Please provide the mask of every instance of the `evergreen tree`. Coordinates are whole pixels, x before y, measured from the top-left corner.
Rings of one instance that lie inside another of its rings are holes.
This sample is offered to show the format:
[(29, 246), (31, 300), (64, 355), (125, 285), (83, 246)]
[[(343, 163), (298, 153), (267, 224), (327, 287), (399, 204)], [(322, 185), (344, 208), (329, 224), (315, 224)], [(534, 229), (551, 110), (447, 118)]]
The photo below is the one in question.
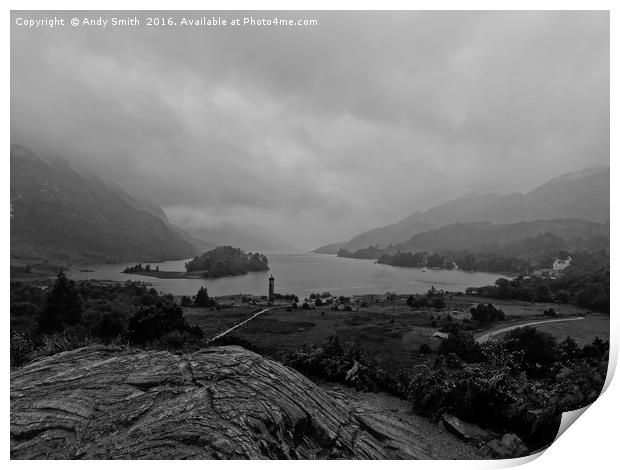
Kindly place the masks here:
[(83, 306), (82, 301), (75, 284), (74, 280), (68, 280), (63, 271), (60, 271), (46, 299), (46, 304), (39, 318), (39, 327), (42, 332), (49, 332), (60, 331), (66, 327), (78, 324), (82, 320)]
[(194, 301), (195, 305), (202, 307), (209, 307), (213, 305), (214, 304), (213, 300), (209, 297), (207, 290), (205, 287), (201, 287), (194, 298)]
[(191, 329), (184, 317), (181, 307), (175, 303), (173, 299), (163, 296), (157, 300), (154, 304), (150, 305), (141, 306), (130, 320), (129, 325), (129, 332), (131, 340), (136, 343), (141, 344), (158, 339), (162, 334), (174, 331), (190, 331)]

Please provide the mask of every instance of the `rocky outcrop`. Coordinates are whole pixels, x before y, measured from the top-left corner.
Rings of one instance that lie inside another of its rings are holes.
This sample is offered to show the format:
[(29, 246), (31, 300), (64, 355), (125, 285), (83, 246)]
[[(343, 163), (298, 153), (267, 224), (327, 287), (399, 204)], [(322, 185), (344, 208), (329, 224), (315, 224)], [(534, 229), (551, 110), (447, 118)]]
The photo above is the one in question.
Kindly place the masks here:
[(444, 414), (442, 417), (442, 422), (446, 429), (458, 437), (466, 441), (478, 444), (482, 444), (498, 437), (498, 434), (485, 430), (474, 424), (463, 421), (452, 415), (448, 414)]
[(11, 457), (18, 459), (179, 459), (348, 458), (373, 459), (396, 458), (437, 458), (414, 429), (409, 432), (403, 421), (378, 411), (359, 413), (293, 370), (239, 347), (215, 347), (184, 355), (176, 355), (168, 352), (129, 350), (116, 347), (94, 346), (58, 354), (31, 363), (11, 373)]
[(529, 454), (529, 450), (519, 437), (514, 434), (505, 434), (499, 439), (495, 439), (489, 442), (482, 448), (482, 452), (487, 458), (494, 459), (507, 459), (521, 457)]

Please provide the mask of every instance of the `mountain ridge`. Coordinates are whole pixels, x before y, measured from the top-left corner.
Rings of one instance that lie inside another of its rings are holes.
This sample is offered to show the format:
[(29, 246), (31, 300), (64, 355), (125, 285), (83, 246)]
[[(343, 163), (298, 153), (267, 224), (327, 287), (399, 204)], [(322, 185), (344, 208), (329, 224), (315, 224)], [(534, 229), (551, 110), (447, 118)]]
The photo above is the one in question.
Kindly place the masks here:
[(159, 216), (143, 208), (125, 192), (104, 183), (100, 178), (75, 170), (64, 160), (57, 158), (42, 158), (22, 146), (11, 145), (11, 259), (20, 262), (59, 262), (72, 263), (178, 259), (191, 257), (198, 252), (195, 246), (183, 239)]
[(558, 176), (524, 194), (516, 192), (503, 195), (494, 193), (480, 194), (470, 194), (444, 202), (425, 211), (416, 211), (395, 223), (363, 232), (343, 243), (334, 243), (317, 248), (314, 252), (330, 254), (334, 254), (341, 248), (353, 250), (379, 245), (381, 247), (403, 243), (416, 234), (439, 228), (446, 225), (462, 222), (486, 221), (497, 223), (515, 223), (523, 221), (562, 219), (581, 219), (586, 221), (601, 222), (609, 220), (610, 200), (609, 182), (610, 174), (609, 166), (603, 167), (592, 167)]
[(609, 224), (586, 221), (578, 219), (553, 219), (547, 220), (524, 221), (512, 224), (500, 224), (484, 221), (450, 224), (440, 228), (416, 234), (407, 241), (395, 246), (394, 250), (405, 251), (417, 251), (426, 250), (435, 251), (458, 250), (487, 250), (523, 241), (529, 238), (552, 234), (568, 243), (588, 245), (597, 245), (593, 249), (609, 247)]

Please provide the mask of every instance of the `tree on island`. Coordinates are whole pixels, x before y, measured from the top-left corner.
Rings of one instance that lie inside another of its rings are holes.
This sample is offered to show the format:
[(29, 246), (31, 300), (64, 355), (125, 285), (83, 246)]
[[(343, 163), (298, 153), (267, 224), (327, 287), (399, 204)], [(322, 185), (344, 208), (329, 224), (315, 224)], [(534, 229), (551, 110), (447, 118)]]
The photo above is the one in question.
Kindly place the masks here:
[(146, 272), (150, 272), (150, 265), (148, 264), (144, 266), (140, 263), (135, 265), (125, 268), (122, 272), (126, 274), (142, 273)]
[(206, 252), (194, 258), (185, 265), (187, 272), (203, 271), (204, 277), (217, 277), (238, 275), (245, 274), (252, 272), (264, 271), (269, 269), (267, 257), (259, 253), (246, 253), (239, 249), (231, 246), (221, 246)]

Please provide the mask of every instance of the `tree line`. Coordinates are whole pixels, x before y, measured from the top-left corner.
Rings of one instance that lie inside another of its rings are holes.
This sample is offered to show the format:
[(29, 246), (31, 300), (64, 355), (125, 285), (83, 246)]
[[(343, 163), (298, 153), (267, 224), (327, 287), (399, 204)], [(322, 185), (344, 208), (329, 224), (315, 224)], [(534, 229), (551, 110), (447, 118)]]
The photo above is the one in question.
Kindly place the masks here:
[(183, 315), (182, 306), (216, 307), (217, 303), (208, 293), (206, 287), (201, 287), (195, 296), (182, 298), (180, 305), (171, 294), (161, 294), (142, 283), (130, 281), (123, 283), (104, 283), (93, 281), (76, 282), (67, 278), (61, 271), (52, 284), (44, 287), (23, 281), (11, 283), (11, 302), (10, 309), (11, 331), (11, 364), (15, 366), (37, 357), (92, 344), (105, 343), (125, 344), (162, 349), (180, 349), (199, 345), (204, 333), (199, 327), (189, 325)]

